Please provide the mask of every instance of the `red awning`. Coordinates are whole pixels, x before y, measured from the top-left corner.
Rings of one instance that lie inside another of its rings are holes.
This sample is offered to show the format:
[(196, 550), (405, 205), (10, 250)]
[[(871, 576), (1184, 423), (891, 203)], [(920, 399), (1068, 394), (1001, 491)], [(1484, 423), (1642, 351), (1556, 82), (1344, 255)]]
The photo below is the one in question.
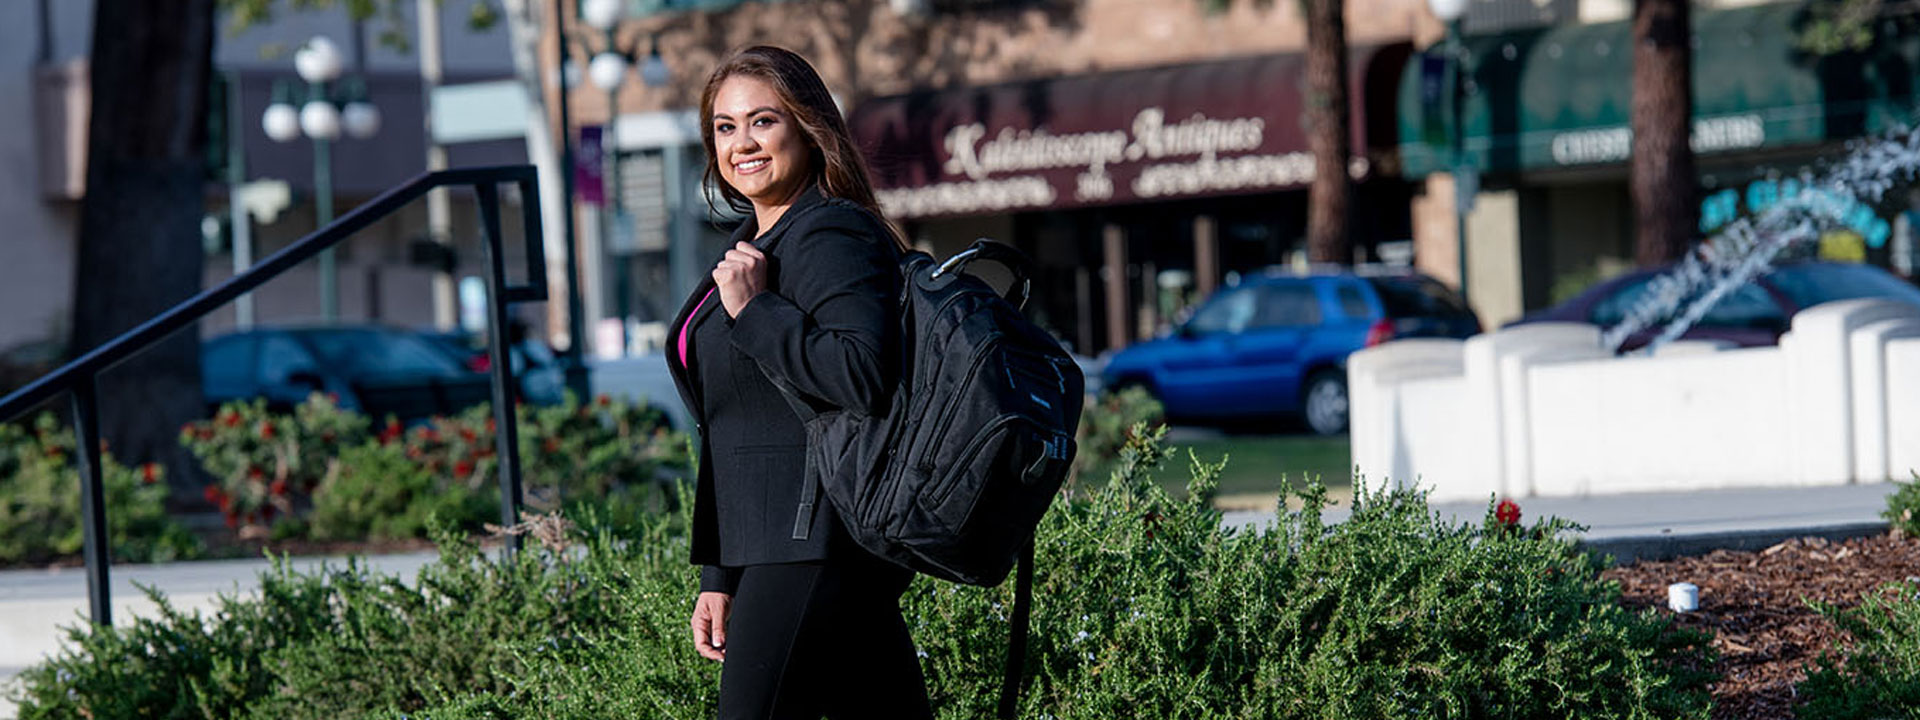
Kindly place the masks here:
[[(1301, 187), (1311, 183), (1314, 165), (1301, 124), (1305, 63), (1303, 54), (1283, 54), (1136, 70), (1088, 74), (880, 98), (862, 104), (850, 114), (850, 129), (869, 159), (883, 205), (891, 217), (907, 219), (1125, 204), (1155, 200), (1252, 193)], [(1370, 148), (1392, 148), (1395, 141), (1392, 106), (1399, 72), (1412, 48), (1405, 43), (1354, 50), (1350, 60), (1350, 123), (1357, 157)]]

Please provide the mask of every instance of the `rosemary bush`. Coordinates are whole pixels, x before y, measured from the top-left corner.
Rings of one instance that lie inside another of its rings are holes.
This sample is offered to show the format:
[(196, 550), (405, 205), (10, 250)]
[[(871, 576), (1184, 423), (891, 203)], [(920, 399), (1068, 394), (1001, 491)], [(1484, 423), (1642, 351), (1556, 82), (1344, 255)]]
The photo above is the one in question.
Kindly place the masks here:
[(1802, 702), (1795, 715), (1806, 720), (1871, 720), (1920, 717), (1920, 579), (1910, 578), (1903, 582), (1888, 583), (1863, 596), (1860, 605), (1846, 610), (1819, 602), (1813, 606), (1853, 638), (1853, 645), (1841, 654), (1824, 654), (1797, 689)]
[[(1418, 493), (1359, 491), (1350, 520), (1323, 524), (1324, 488), (1310, 487), (1299, 498), (1305, 508), (1264, 529), (1224, 528), (1209, 502), (1221, 465), (1189, 458), (1192, 478), (1184, 498), (1171, 497), (1149, 478), (1170, 456), (1159, 431), (1134, 429), (1104, 486), (1077, 488), (1049, 514), (1039, 529), (1033, 631), (1021, 716), (1033, 718), (1315, 718), (1460, 717), (1705, 718), (1709, 709), (1706, 637), (1619, 607), (1617, 586), (1598, 578), (1599, 564), (1556, 535), (1564, 523), (1453, 525), (1436, 518)], [(66, 653), (24, 674), (22, 719), (85, 716), (336, 718), (711, 718), (719, 668), (693, 654), (686, 624), (698, 582), (685, 561), (687, 512), (646, 515), (619, 533), (589, 513), (583, 530), (563, 531), (551, 517), (531, 528), (542, 545), (510, 563), (493, 563), (445, 532), (443, 560), (410, 585), (347, 568), (309, 577), (279, 570), (267, 577), (259, 598), (228, 603), (210, 619), (173, 615), (119, 629), (76, 628)], [(903, 600), (938, 714), (950, 720), (990, 717), (1003, 661), (1012, 588), (965, 588), (921, 578)]]

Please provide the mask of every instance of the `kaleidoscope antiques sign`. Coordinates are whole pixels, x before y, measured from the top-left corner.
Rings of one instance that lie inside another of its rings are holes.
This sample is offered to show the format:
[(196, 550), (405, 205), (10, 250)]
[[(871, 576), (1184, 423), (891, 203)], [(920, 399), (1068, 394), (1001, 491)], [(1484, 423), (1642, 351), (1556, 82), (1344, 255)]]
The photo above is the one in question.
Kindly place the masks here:
[[(906, 219), (1070, 208), (1299, 188), (1310, 184), (1315, 166), (1300, 125), (1302, 59), (1297, 56), (1270, 56), (1163, 68), (1107, 73), (883, 98), (861, 105), (850, 117), (850, 126), (872, 165), (881, 202), (891, 217)], [(1354, 93), (1354, 125), (1358, 128), (1359, 91)], [(1365, 147), (1362, 133), (1356, 130), (1356, 148)]]

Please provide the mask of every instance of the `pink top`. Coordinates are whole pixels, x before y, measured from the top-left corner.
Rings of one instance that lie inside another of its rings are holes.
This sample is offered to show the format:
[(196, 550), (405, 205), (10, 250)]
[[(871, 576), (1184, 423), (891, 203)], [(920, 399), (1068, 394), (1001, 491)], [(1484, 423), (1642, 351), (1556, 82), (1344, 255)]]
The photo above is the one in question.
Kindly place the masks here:
[(707, 300), (711, 299), (717, 287), (708, 292), (689, 314), (687, 319), (680, 328), (677, 342), (679, 357), (684, 368), (688, 363), (688, 336), (691, 323)]

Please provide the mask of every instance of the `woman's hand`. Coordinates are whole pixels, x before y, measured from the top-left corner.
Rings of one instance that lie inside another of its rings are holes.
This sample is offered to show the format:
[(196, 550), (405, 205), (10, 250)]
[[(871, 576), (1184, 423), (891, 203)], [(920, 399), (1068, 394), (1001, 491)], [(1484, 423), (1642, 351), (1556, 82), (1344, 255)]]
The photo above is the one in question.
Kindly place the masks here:
[(758, 248), (747, 242), (738, 242), (734, 248), (728, 251), (712, 272), (712, 277), (716, 281), (721, 302), (729, 317), (736, 317), (752, 299), (766, 288), (766, 258)]
[(725, 593), (713, 592), (703, 592), (698, 595), (691, 621), (693, 636), (697, 652), (703, 657), (716, 661), (724, 661), (725, 655), (726, 628), (730, 613), (731, 596)]

